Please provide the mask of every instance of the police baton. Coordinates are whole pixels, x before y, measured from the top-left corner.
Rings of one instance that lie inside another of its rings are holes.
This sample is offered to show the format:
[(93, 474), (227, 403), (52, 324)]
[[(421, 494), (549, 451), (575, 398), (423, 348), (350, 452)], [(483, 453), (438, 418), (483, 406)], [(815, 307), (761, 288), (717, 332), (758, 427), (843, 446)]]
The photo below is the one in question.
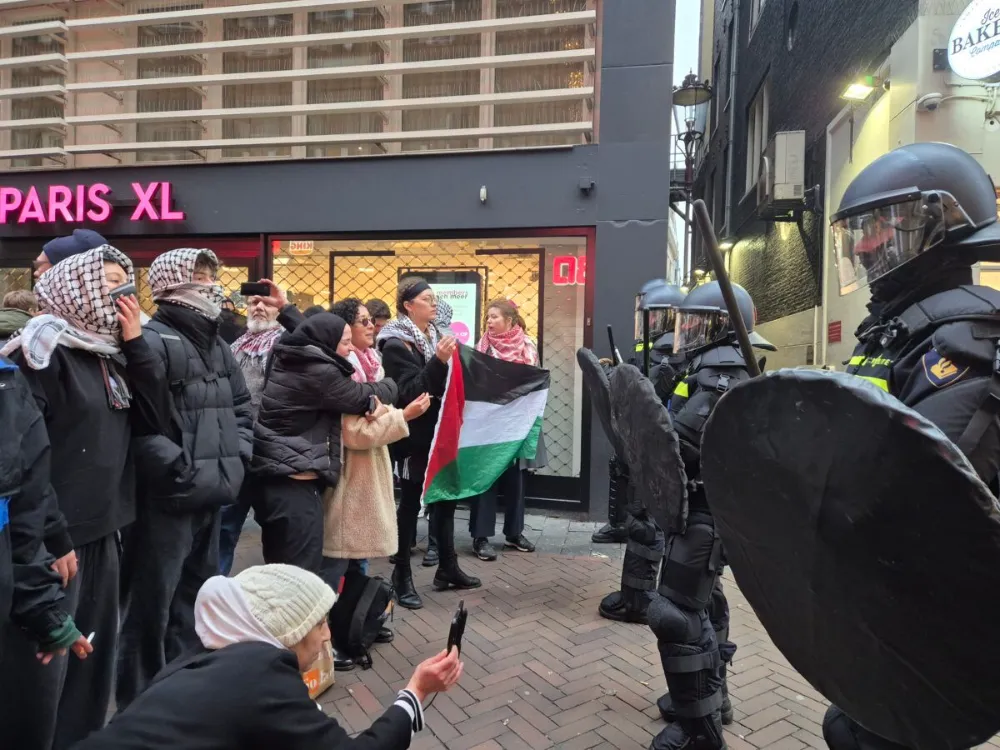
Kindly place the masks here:
[(615, 344), (612, 326), (607, 324), (607, 330), (612, 356), (613, 363), (615, 366), (622, 364), (622, 358)]
[(752, 377), (759, 376), (761, 372), (751, 344), (748, 331), (730, 282), (707, 207), (703, 200), (699, 199), (693, 202), (694, 220), (704, 240), (705, 249), (713, 268), (732, 321), (747, 368)]

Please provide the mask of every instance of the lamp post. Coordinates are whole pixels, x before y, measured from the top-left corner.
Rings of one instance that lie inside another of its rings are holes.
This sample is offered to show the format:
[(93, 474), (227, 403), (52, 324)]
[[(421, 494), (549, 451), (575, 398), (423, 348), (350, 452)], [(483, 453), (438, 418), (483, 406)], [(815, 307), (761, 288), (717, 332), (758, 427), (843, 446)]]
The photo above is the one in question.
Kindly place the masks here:
[[(691, 209), (694, 174), (695, 156), (705, 134), (707, 122), (708, 104), (712, 98), (712, 90), (708, 81), (699, 81), (697, 75), (692, 72), (686, 76), (681, 86), (673, 88), (672, 102), (674, 107), (675, 121), (678, 125), (675, 136), (678, 144), (684, 155), (684, 179), (680, 186), (684, 196), (685, 204), (684, 218), (685, 222), (685, 231), (682, 264), (682, 276), (686, 283), (693, 286), (689, 268), (691, 264)], [(678, 121), (683, 122), (684, 128), (682, 131)]]

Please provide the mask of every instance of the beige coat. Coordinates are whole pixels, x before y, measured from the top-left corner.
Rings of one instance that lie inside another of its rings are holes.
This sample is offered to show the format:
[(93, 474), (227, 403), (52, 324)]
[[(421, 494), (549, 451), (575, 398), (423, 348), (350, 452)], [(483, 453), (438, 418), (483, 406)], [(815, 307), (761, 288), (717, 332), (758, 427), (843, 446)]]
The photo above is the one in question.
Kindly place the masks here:
[(409, 436), (408, 426), (400, 409), (384, 407), (385, 411), (371, 423), (364, 417), (344, 415), (342, 423), (342, 469), (337, 486), (327, 490), (324, 499), (325, 516), (323, 553), (325, 557), (348, 559), (382, 558), (395, 554), (398, 543), (392, 466), (387, 445)]

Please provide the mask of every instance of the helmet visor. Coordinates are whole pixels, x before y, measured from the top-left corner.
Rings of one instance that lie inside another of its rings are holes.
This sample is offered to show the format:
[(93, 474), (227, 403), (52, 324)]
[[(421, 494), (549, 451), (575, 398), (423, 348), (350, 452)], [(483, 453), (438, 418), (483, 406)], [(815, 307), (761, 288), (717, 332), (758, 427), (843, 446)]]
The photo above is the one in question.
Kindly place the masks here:
[(662, 307), (658, 308), (651, 308), (646, 311), (649, 321), (649, 335), (651, 340), (657, 338), (663, 334), (673, 331), (675, 327), (677, 310), (673, 307)]
[(920, 198), (901, 201), (873, 208), (840, 219), (832, 223), (832, 246), (840, 283), (841, 294), (846, 294), (874, 282), (942, 241), (946, 228), (966, 224), (973, 226), (972, 221), (949, 193), (923, 193)]
[(695, 310), (679, 310), (676, 317), (674, 344), (674, 352), (678, 354), (699, 349), (725, 339), (729, 335), (730, 325), (729, 313), (717, 309)]

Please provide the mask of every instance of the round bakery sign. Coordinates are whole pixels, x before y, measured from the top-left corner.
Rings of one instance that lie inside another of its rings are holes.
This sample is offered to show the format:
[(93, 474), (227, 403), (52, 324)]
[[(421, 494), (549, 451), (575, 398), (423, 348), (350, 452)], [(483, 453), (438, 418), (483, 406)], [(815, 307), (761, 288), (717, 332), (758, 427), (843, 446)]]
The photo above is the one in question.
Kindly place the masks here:
[(993, 82), (1000, 80), (1000, 0), (973, 0), (959, 18), (953, 29), (949, 40), (948, 57), (951, 70), (956, 74), (966, 79)]

